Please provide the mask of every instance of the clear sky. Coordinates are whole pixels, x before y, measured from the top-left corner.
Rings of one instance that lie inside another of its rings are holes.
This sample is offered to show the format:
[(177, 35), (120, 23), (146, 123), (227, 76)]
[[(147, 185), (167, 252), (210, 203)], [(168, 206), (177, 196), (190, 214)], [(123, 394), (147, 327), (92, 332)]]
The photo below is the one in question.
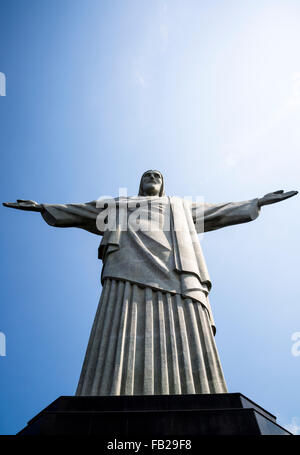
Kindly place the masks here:
[[(21, 198), (51, 203), (86, 202), (104, 195), (118, 196), (119, 187), (127, 187), (129, 196), (137, 194), (140, 175), (148, 168), (160, 169), (164, 175), (167, 195), (203, 196), (207, 202), (240, 201), (262, 196), (272, 190), (300, 190), (300, 52), (300, 3), (296, 0), (152, 0), (2, 0), (0, 7), (0, 71), (6, 75), (6, 96), (0, 97), (1, 191), (2, 202)], [(1, 301), (0, 330), (6, 337), (6, 356), (0, 357), (0, 434), (14, 434), (25, 426), (26, 422), (60, 395), (74, 395), (101, 289), (100, 282), (101, 263), (96, 259), (100, 237), (75, 229), (57, 229), (49, 227), (38, 213), (20, 212), (1, 207)], [(213, 284), (210, 300), (217, 326), (216, 340), (229, 390), (242, 393), (276, 415), (280, 424), (300, 433), (300, 356), (292, 355), (292, 335), (300, 331), (299, 288), (299, 195), (280, 204), (264, 207), (259, 218), (253, 222), (205, 234), (202, 244)]]

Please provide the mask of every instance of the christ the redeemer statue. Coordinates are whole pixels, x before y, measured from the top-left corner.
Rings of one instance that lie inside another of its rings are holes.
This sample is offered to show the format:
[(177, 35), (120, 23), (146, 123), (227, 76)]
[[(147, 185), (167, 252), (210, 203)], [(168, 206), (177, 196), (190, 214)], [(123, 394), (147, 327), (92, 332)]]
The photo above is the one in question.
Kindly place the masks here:
[(138, 196), (111, 199), (113, 203), (95, 201), (79, 204), (41, 204), (27, 200), (19, 200), (15, 203), (3, 203), (7, 207), (40, 212), (49, 225), (57, 227), (78, 227), (103, 237), (99, 249), (99, 257), (103, 262), (101, 280), (103, 288), (87, 348), (76, 395), (142, 395), (224, 393), (227, 389), (214, 338), (215, 328), (208, 297), (211, 284), (197, 233), (251, 221), (258, 217), (261, 206), (275, 203), (296, 195), (298, 191), (277, 191), (249, 201), (212, 204), (199, 204), (177, 197), (165, 196), (163, 175), (155, 170), (149, 170), (142, 175)]

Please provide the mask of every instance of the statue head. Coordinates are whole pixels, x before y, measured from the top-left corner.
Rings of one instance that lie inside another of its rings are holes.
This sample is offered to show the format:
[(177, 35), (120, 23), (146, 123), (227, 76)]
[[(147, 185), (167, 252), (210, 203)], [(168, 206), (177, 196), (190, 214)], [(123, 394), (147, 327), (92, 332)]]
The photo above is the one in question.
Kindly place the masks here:
[(138, 196), (158, 196), (160, 197), (165, 195), (164, 188), (164, 182), (162, 174), (156, 170), (148, 170), (142, 175), (139, 188)]

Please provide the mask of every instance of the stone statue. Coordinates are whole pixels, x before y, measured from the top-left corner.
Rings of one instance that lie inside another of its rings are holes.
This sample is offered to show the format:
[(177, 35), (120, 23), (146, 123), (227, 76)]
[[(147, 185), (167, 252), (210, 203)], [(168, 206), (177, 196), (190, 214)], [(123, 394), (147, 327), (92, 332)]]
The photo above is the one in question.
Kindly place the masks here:
[(5, 207), (40, 212), (49, 225), (57, 227), (78, 227), (103, 237), (99, 249), (99, 257), (103, 262), (101, 278), (103, 288), (87, 348), (76, 395), (141, 395), (223, 393), (227, 390), (214, 338), (215, 327), (208, 297), (211, 284), (197, 233), (255, 220), (263, 205), (276, 203), (296, 195), (298, 191), (277, 191), (250, 201), (212, 204), (192, 202), (178, 197), (166, 197), (162, 173), (155, 170), (149, 170), (142, 175), (138, 197), (121, 197), (103, 201), (99, 200), (80, 204), (39, 204), (30, 200), (19, 200), (15, 203), (3, 203)]

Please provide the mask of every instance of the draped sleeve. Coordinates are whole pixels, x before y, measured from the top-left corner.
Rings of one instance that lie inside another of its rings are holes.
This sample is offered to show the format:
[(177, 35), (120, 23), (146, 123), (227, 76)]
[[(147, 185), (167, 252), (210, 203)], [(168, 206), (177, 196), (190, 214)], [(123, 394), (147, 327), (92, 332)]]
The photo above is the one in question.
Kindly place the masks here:
[(202, 202), (196, 203), (192, 203), (191, 207), (193, 220), (196, 226), (196, 229), (198, 233), (211, 231), (228, 226), (249, 222), (254, 220), (259, 216), (260, 210), (258, 203), (258, 199), (247, 200), (249, 201), (222, 203), (213, 204)]
[(101, 210), (96, 203), (98, 201), (92, 201), (87, 203), (69, 204), (42, 204), (43, 209), (41, 213), (43, 218), (50, 226), (57, 227), (75, 227), (83, 229), (97, 235), (103, 235), (103, 232), (99, 231), (96, 224), (97, 217)]

